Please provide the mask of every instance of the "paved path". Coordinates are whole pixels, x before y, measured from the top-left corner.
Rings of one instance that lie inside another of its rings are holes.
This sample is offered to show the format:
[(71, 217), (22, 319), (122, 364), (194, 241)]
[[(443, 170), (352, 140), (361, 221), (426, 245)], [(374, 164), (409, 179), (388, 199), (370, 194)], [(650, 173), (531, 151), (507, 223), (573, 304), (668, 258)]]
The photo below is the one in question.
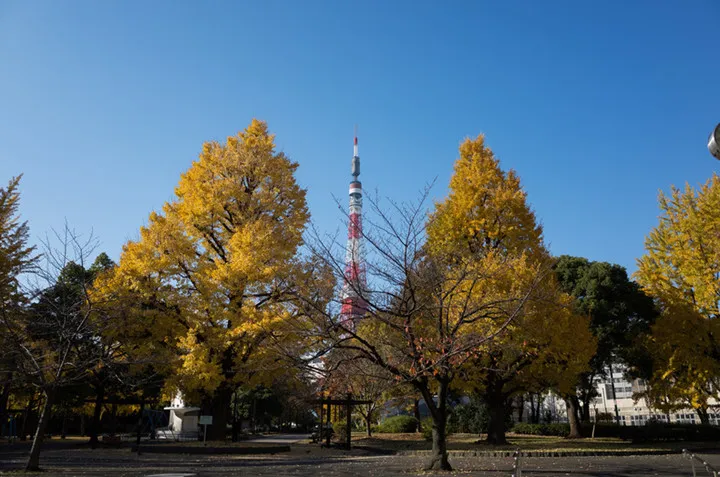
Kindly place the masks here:
[[(198, 477), (221, 476), (289, 476), (300, 477), (323, 476), (341, 477), (378, 476), (398, 477), (464, 475), (475, 477), (509, 477), (512, 473), (512, 458), (450, 458), (456, 470), (455, 474), (422, 472), (424, 458), (417, 456), (365, 456), (340, 451), (315, 454), (309, 446), (296, 446), (291, 453), (270, 456), (188, 455), (132, 454), (126, 449), (48, 449), (41, 454), (41, 464), (46, 471), (42, 476), (107, 476), (111, 477), (148, 476), (163, 474), (193, 474)], [(524, 468), (524, 477), (554, 477), (559, 476), (582, 477), (675, 477), (692, 475), (689, 463), (678, 454), (661, 456), (536, 458), (526, 458)], [(0, 449), (0, 472), (21, 468), (27, 454)], [(720, 454), (703, 454), (712, 465), (720, 467)]]
[(261, 436), (244, 441), (242, 442), (286, 445), (296, 444), (296, 443), (309, 440), (311, 434), (272, 434), (274, 435)]

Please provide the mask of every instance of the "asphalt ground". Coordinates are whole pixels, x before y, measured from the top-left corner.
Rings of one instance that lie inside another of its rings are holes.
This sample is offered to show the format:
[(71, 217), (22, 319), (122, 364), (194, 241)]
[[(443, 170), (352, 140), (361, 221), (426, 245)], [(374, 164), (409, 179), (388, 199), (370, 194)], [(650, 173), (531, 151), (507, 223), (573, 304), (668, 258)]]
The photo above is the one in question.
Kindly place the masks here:
[[(176, 454), (133, 454), (126, 448), (92, 450), (86, 447), (63, 445), (50, 445), (41, 453), (42, 476), (151, 476), (166, 475), (194, 477), (215, 476), (332, 476), (336, 477), (363, 476), (432, 476), (436, 475), (509, 476), (513, 475), (513, 459), (488, 457), (451, 457), (451, 463), (455, 469), (454, 473), (422, 471), (425, 456), (380, 456), (358, 450), (349, 452), (332, 449), (317, 452), (314, 447), (294, 446), (292, 452), (266, 456), (198, 455)], [(655, 456), (524, 458), (522, 464), (524, 477), (585, 476), (634, 477), (657, 476), (693, 476), (690, 463), (679, 454)], [(27, 455), (28, 447), (3, 445), (0, 449), (0, 475), (22, 469)], [(701, 454), (714, 468), (720, 468), (720, 454)], [(698, 466), (698, 476), (708, 475)]]

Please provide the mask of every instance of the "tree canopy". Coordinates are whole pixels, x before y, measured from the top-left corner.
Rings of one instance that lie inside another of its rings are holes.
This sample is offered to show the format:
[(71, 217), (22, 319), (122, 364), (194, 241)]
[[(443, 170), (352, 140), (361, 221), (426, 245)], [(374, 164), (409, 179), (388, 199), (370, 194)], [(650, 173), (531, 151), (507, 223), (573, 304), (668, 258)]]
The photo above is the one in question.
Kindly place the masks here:
[(126, 244), (116, 271), (103, 286), (111, 288), (123, 287), (136, 293), (151, 311), (138, 316), (137, 325), (164, 335), (163, 339), (175, 347), (178, 359), (174, 382), (188, 396), (206, 396), (218, 423), (212, 427), (223, 435), (231, 393), (237, 385), (253, 377), (259, 379), (268, 373), (271, 362), (263, 360), (266, 349), (263, 345), (290, 316), (288, 292), (300, 267), (295, 258), (309, 214), (305, 199), (305, 191), (297, 185), (294, 175), (298, 165), (282, 153), (275, 151), (274, 138), (263, 121), (253, 120), (246, 129), (224, 143), (206, 142), (199, 158), (181, 178), (175, 192), (175, 198), (164, 205), (161, 212), (152, 212), (147, 226), (140, 230), (140, 239)]
[(696, 410), (703, 422), (708, 422), (707, 411), (709, 398), (718, 398), (720, 371), (720, 329), (718, 323), (720, 316), (720, 176), (715, 175), (697, 190), (688, 185), (683, 190), (673, 187), (669, 196), (661, 192), (659, 199), (661, 214), (658, 225), (648, 235), (645, 242), (646, 253), (639, 259), (636, 277), (646, 292), (654, 298), (662, 314), (653, 329), (648, 348), (653, 360), (653, 367), (648, 394), (655, 406), (666, 411), (691, 406)]

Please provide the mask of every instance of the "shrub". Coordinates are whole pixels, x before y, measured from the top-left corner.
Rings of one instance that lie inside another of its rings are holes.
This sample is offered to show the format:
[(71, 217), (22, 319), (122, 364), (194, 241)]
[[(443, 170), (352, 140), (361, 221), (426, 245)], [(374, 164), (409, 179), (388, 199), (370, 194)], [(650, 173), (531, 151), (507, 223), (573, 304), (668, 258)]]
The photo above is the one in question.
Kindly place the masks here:
[(454, 407), (448, 419), (447, 428), (448, 433), (470, 433), (479, 434), (487, 431), (489, 422), (489, 415), (486, 404), (473, 397), (468, 404), (461, 404)]
[(339, 442), (344, 443), (346, 442), (347, 425), (346, 421), (337, 421), (333, 423), (334, 436), (335, 436)]
[(426, 418), (421, 421), (422, 433), (424, 439), (428, 441), (432, 441), (432, 431), (433, 423), (432, 418)]
[(390, 417), (382, 421), (378, 427), (378, 433), (407, 433), (416, 431), (418, 422), (417, 419), (411, 416), (403, 415)]
[(522, 434), (549, 436), (555, 436), (564, 437), (569, 435), (570, 428), (569, 424), (563, 423), (540, 424), (518, 423), (512, 427), (511, 432)]

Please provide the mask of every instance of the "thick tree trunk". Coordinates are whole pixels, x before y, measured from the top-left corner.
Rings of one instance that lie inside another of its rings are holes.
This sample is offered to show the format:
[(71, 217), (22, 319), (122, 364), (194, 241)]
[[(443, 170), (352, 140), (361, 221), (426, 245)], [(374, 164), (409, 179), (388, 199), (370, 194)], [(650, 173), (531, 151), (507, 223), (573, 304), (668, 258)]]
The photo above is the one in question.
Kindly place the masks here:
[(506, 397), (502, 392), (502, 382), (490, 376), (486, 385), (485, 393), (484, 397), (488, 407), (489, 415), (488, 431), (486, 440), (488, 444), (495, 445), (506, 445), (507, 442), (505, 434), (506, 430), (505, 425), (505, 421), (507, 409), (506, 402)]
[(570, 425), (570, 432), (567, 438), (583, 438), (582, 434), (578, 416), (579, 402), (577, 396), (567, 396), (565, 400), (567, 411), (568, 420)]
[(366, 424), (366, 432), (368, 437), (372, 437), (371, 415), (371, 414), (369, 411), (365, 418)]
[(98, 436), (100, 429), (100, 421), (103, 403), (104, 401), (104, 386), (98, 386), (96, 390), (96, 397), (93, 415), (91, 424), (90, 429), (90, 438), (89, 442), (92, 449), (96, 449), (98, 442)]
[(431, 457), (425, 468), (427, 470), (445, 470), (449, 471), (453, 469), (448, 460), (446, 433), (447, 417), (447, 394), (449, 386), (449, 380), (439, 380), (439, 385), (438, 400), (437, 404), (433, 401), (433, 397), (426, 383), (417, 386), (430, 411), (432, 419), (432, 450)]
[(441, 413), (439, 411), (437, 417), (433, 417), (432, 434), (432, 456), (426, 467), (426, 470), (452, 470), (448, 460), (447, 448), (446, 431), (447, 416), (445, 409)]
[(504, 401), (491, 401), (493, 402), (488, 402), (489, 416), (488, 430), (486, 442), (493, 445), (506, 445), (507, 443), (505, 432), (506, 432), (505, 424), (506, 408)]
[[(210, 414), (213, 418), (213, 423), (207, 427), (207, 440), (223, 441), (226, 439), (227, 431), (226, 427), (228, 422), (228, 417), (232, 394), (232, 390), (225, 385), (221, 385), (214, 394), (210, 402)], [(201, 428), (201, 433), (204, 431)]]
[(696, 408), (695, 410), (699, 417), (700, 421), (702, 425), (708, 425), (710, 424), (709, 417), (709, 412), (708, 414), (707, 408)]
[(43, 405), (33, 442), (25, 469), (27, 471), (39, 471), (39, 461), (40, 451), (48, 423), (50, 420), (51, 409), (54, 397), (55, 391), (54, 389), (45, 390), (45, 401)]

